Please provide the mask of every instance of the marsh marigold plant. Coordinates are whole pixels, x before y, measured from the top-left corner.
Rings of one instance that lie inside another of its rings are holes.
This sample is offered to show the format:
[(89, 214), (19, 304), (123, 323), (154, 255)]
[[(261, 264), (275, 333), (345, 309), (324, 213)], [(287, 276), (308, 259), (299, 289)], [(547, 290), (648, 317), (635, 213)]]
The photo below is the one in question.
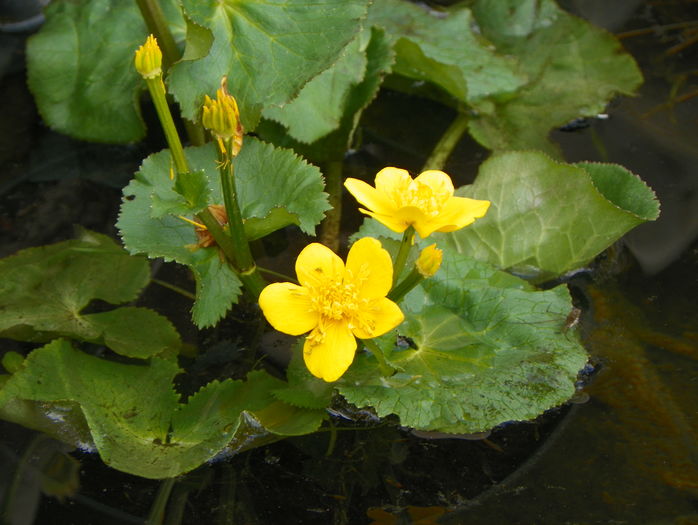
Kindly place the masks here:
[(359, 240), (350, 249), (346, 263), (328, 248), (318, 243), (311, 244), (302, 250), (297, 259), (295, 267), (299, 285), (287, 282), (270, 284), (262, 292), (259, 299), (260, 307), (270, 324), (277, 330), (292, 335), (299, 335), (309, 332), (304, 343), (303, 355), (307, 367), (313, 375), (329, 382), (339, 379), (352, 363), (357, 346), (356, 338), (367, 339), (379, 336), (398, 326), (405, 319), (398, 305), (386, 297), (392, 285), (393, 268), (390, 256), (377, 239), (367, 237)]
[(368, 208), (359, 210), (374, 218), (395, 232), (402, 233), (411, 225), (421, 237), (425, 238), (434, 232), (451, 232), (465, 227), (485, 215), (490, 205), (489, 201), (454, 196), (454, 186), (449, 176), (440, 170), (428, 170), (413, 179), (406, 170), (393, 167), (386, 167), (375, 176), (375, 188), (358, 179), (348, 178), (345, 182), (345, 187), (360, 203)]

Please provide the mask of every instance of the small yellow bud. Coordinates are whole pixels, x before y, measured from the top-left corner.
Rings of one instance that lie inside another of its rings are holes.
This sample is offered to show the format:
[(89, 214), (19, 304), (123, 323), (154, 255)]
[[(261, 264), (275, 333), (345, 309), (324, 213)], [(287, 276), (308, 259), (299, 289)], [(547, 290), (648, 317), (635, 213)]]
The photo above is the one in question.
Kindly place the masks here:
[(227, 92), (227, 77), (222, 77), (221, 86), (217, 91), (215, 100), (206, 95), (204, 100), (202, 120), (203, 125), (206, 129), (210, 130), (219, 141), (219, 145), (222, 145), (221, 141), (226, 141), (233, 140), (231, 156), (237, 155), (242, 146), (243, 128), (239, 116), (239, 110), (235, 98)]
[(437, 272), (441, 265), (443, 256), (443, 251), (437, 248), (435, 243), (422, 250), (416, 262), (416, 267), (418, 271), (423, 277), (428, 278), (432, 276)]
[(136, 70), (141, 74), (143, 78), (148, 79), (156, 78), (162, 74), (162, 53), (158, 45), (155, 37), (151, 34), (147, 38), (145, 43), (136, 50), (134, 61)]

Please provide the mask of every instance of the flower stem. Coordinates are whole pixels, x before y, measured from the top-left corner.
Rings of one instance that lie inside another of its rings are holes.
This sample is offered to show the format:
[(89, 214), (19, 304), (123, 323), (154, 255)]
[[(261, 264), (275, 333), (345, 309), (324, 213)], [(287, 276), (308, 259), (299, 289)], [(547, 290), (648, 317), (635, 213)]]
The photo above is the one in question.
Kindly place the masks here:
[(326, 162), (324, 171), (326, 182), (326, 190), (329, 195), (329, 203), (332, 207), (325, 213), (325, 218), (321, 225), (320, 242), (330, 248), (335, 253), (339, 251), (339, 237), (342, 209), (342, 161), (335, 161)]
[(398, 253), (395, 260), (393, 271), (393, 286), (396, 284), (403, 269), (410, 251), (414, 243), (415, 229), (411, 226), (407, 228), (403, 234), (403, 238), (400, 245)]
[(362, 344), (367, 347), (376, 358), (378, 362), (381, 373), (384, 377), (388, 377), (393, 375), (396, 371), (393, 367), (388, 364), (382, 351), (378, 345), (371, 339), (361, 339)]
[(219, 150), (220, 174), (225, 206), (228, 219), (230, 238), (233, 247), (231, 260), (234, 266), (238, 271), (241, 279), (256, 301), (265, 286), (266, 282), (259, 272), (251, 253), (248, 241), (245, 235), (242, 217), (238, 202), (236, 189), (233, 158), (227, 154), (232, 151), (232, 143), (226, 146), (226, 152)]
[(390, 292), (387, 297), (394, 302), (398, 303), (403, 299), (405, 295), (425, 279), (425, 278), (415, 267), (407, 276), (405, 279), (395, 286)]
[(176, 170), (178, 174), (190, 172), (184, 153), (183, 148), (172, 117), (166, 98), (166, 93), (164, 84), (161, 75), (151, 79), (146, 79), (146, 83), (155, 107), (175, 164)]
[(459, 112), (456, 118), (446, 130), (433, 149), (424, 166), (421, 171), (432, 170), (442, 170), (453, 150), (467, 129), (468, 125), (468, 117), (464, 112)]
[(173, 291), (183, 296), (192, 300), (196, 300), (196, 295), (180, 287), (165, 281), (155, 278), (151, 278), (151, 282)]

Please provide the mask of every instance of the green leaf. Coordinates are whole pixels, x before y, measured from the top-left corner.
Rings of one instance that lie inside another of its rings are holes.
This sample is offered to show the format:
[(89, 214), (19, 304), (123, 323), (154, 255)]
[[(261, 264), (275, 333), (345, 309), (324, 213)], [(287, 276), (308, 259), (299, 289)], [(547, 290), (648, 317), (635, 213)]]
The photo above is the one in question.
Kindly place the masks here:
[(115, 305), (134, 300), (149, 281), (149, 266), (144, 259), (130, 256), (106, 236), (84, 230), (78, 239), (21, 251), (13, 256), (0, 260), (0, 273), (4, 276), (0, 285), (0, 335), (26, 341), (47, 341), (60, 335), (96, 343), (103, 343), (119, 354), (131, 357), (147, 358), (167, 350), (177, 350), (181, 344), (177, 332), (167, 319), (152, 311), (142, 308), (124, 307), (101, 313), (83, 313), (90, 302), (98, 299)]
[[(133, 253), (146, 253), (150, 257), (161, 257), (189, 266), (195, 274), (197, 285), (197, 297), (192, 310), (193, 320), (200, 327), (210, 326), (216, 323), (236, 301), (241, 292), (240, 280), (214, 247), (204, 248), (196, 247), (197, 239), (192, 225), (178, 217), (161, 213), (177, 213), (185, 203), (174, 190), (170, 176), (171, 157), (168, 149), (147, 157), (133, 181), (124, 189), (124, 198), (117, 226), (127, 249)], [(253, 137), (246, 137), (240, 153), (234, 160), (237, 192), (243, 219), (251, 222), (245, 233), (252, 239), (293, 223), (298, 224), (303, 231), (312, 234), (329, 206), (320, 172), (289, 150), (276, 148)], [(211, 143), (205, 146), (186, 149), (187, 158), (191, 169), (207, 182), (210, 204), (223, 204), (215, 147)], [(193, 206), (186, 214), (190, 220), (197, 208)], [(178, 176), (191, 177), (192, 173)], [(167, 207), (174, 202), (177, 206)]]
[(443, 266), (435, 276), (409, 294), (407, 320), (397, 332), (411, 341), (411, 348), (392, 347), (388, 359), (399, 371), (389, 378), (380, 377), (376, 360), (369, 354), (358, 354), (355, 363), (337, 384), (340, 393), (357, 406), (373, 406), (380, 416), (396, 414), (403, 425), (419, 429), (456, 433), (471, 433), (483, 431), (510, 420), (527, 420), (567, 400), (574, 393), (576, 376), (586, 361), (586, 353), (573, 333), (565, 331), (565, 320), (572, 308), (569, 295), (564, 285), (545, 291), (537, 291), (525, 282), (462, 255), (445, 254)]
[(484, 101), (473, 106), (477, 113), (470, 123), (470, 133), (483, 145), (491, 149), (540, 149), (556, 155), (556, 150), (547, 139), (549, 130), (582, 116), (593, 116), (604, 111), (606, 105), (615, 94), (632, 94), (642, 82), (642, 76), (632, 57), (623, 51), (617, 40), (613, 36), (559, 9), (552, 0), (477, 0), (473, 8), (476, 21), (484, 36), (494, 44), (498, 52), (515, 58), (521, 73), (530, 79), (529, 83), (512, 97)]
[(332, 65), (338, 58), (342, 50), (358, 30), (366, 11), (366, 0), (319, 0), (310, 5), (303, 0), (289, 0), (282, 2), (268, 2), (260, 0), (182, 0), (182, 7), (192, 22), (210, 31), (212, 36), (210, 48), (205, 56), (201, 29), (187, 35), (187, 50), (196, 44), (196, 51), (185, 56), (195, 58), (181, 61), (172, 68), (169, 78), (170, 90), (181, 105), (183, 116), (197, 121), (204, 93), (213, 94), (218, 87), (223, 76), (227, 74), (229, 91), (238, 101), (244, 127), (249, 130), (255, 129), (263, 108), (288, 103), (308, 81)]
[[(134, 51), (144, 42), (148, 32), (135, 2), (118, 2), (114, 0), (78, 0), (53, 2), (46, 9), (46, 22), (38, 33), (29, 38), (27, 47), (28, 81), (44, 121), (54, 129), (80, 139), (104, 142), (129, 142), (141, 139), (145, 131), (140, 112), (137, 95), (146, 85), (133, 67)], [(174, 1), (168, 0), (162, 5), (175, 33), (184, 23)]]
[(635, 175), (617, 165), (601, 164), (587, 164), (572, 165), (556, 162), (539, 152), (509, 152), (493, 156), (482, 164), (474, 184), (458, 191), (462, 196), (490, 200), (492, 204), (486, 216), (464, 229), (448, 234), (438, 234), (435, 238), (443, 248), (465, 254), (540, 281), (552, 278), (581, 267), (631, 229), (643, 222), (656, 219), (660, 210), (654, 193)]
[(383, 27), (395, 45), (396, 59), (393, 72), (416, 80), (433, 82), (459, 101), (470, 103), (482, 99), (495, 97), (514, 92), (526, 82), (526, 76), (517, 71), (516, 64), (511, 58), (497, 54), (490, 43), (477, 34), (471, 11), (464, 7), (457, 7), (445, 13), (427, 9), (403, 0), (383, 0), (373, 3), (369, 11), (369, 23)]
[(173, 362), (153, 358), (147, 365), (129, 365), (103, 360), (73, 349), (67, 341), (57, 340), (30, 354), (21, 370), (14, 374), (0, 391), (0, 414), (18, 412), (9, 410), (20, 401), (39, 401), (45, 404), (72, 402), (77, 405), (84, 416), (97, 449), (106, 464), (124, 472), (149, 478), (165, 478), (179, 475), (195, 468), (224, 450), (232, 442), (238, 444), (251, 436), (238, 433), (248, 426), (240, 424), (251, 418), (262, 425), (258, 432), (268, 434), (278, 429), (280, 435), (292, 435), (313, 432), (319, 425), (323, 416), (317, 411), (306, 411), (285, 405), (273, 399), (270, 392), (284, 383), (262, 372), (252, 372), (246, 382), (228, 380), (208, 384), (184, 403), (180, 403), (178, 394), (173, 390), (172, 381), (179, 370)]

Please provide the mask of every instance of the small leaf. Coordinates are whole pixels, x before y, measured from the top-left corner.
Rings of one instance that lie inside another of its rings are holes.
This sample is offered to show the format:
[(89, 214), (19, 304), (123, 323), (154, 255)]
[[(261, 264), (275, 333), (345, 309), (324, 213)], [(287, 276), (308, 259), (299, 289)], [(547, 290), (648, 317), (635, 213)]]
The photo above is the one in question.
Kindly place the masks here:
[(636, 225), (658, 217), (658, 203), (652, 191), (636, 176), (620, 166), (604, 164), (585, 164), (573, 165), (556, 162), (539, 152), (509, 152), (493, 156), (482, 164), (474, 184), (458, 191), (462, 196), (490, 200), (492, 204), (486, 216), (468, 227), (453, 233), (437, 235), (441, 247), (476, 258), (539, 280), (549, 279), (581, 267)]

